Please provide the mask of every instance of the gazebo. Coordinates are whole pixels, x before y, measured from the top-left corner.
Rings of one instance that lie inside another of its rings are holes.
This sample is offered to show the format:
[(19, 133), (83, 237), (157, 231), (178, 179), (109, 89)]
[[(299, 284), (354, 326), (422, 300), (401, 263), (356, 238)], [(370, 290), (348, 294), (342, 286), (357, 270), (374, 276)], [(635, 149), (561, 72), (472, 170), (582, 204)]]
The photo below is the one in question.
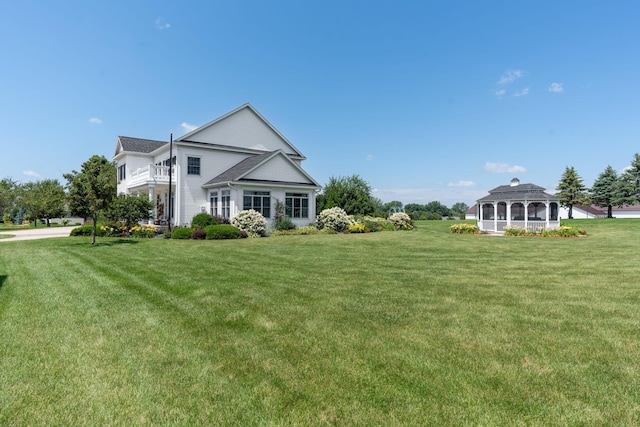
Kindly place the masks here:
[(521, 184), (518, 179), (514, 177), (509, 185), (503, 185), (490, 190), (488, 195), (478, 200), (478, 230), (499, 233), (504, 233), (505, 227), (521, 227), (527, 229), (545, 229), (560, 228), (559, 211), (559, 197), (546, 193), (544, 188), (533, 184)]

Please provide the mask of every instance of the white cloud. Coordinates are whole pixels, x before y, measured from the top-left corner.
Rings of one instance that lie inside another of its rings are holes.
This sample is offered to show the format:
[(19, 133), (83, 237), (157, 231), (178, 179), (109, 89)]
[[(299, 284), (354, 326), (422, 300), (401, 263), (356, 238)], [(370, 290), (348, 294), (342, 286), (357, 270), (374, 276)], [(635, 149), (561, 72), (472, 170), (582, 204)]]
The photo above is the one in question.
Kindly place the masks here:
[(89, 119), (89, 123), (94, 124), (101, 124), (104, 122), (100, 119), (95, 117), (93, 117)]
[(501, 89), (496, 90), (495, 95), (499, 98), (505, 95), (506, 93), (506, 89), (503, 88)]
[(514, 93), (513, 96), (517, 97), (524, 96), (528, 95), (529, 93), (529, 88), (527, 87), (520, 91)]
[(366, 161), (371, 161), (375, 160), (375, 157), (371, 154), (370, 154), (366, 156)]
[(456, 183), (449, 183), (448, 186), (451, 187), (474, 187), (476, 184), (472, 181), (465, 180), (461, 180)]
[(554, 93), (559, 93), (563, 92), (563, 83), (560, 83), (554, 82), (549, 86), (548, 91)]
[(511, 165), (507, 163), (497, 162), (486, 162), (484, 168), (486, 171), (494, 173), (509, 173), (526, 172), (526, 168), (518, 165)]
[(507, 85), (522, 77), (524, 74), (522, 70), (516, 69), (508, 69), (499, 79), (497, 84), (500, 86)]
[(164, 18), (160, 17), (158, 17), (155, 22), (156, 29), (163, 30), (170, 28), (170, 23), (167, 22)]
[(184, 122), (180, 125), (183, 130), (184, 131), (188, 133), (198, 128), (198, 126), (186, 123), (187, 122)]
[(38, 173), (34, 171), (30, 170), (26, 170), (22, 172), (23, 174), (23, 175), (35, 178), (41, 178), (41, 175)]

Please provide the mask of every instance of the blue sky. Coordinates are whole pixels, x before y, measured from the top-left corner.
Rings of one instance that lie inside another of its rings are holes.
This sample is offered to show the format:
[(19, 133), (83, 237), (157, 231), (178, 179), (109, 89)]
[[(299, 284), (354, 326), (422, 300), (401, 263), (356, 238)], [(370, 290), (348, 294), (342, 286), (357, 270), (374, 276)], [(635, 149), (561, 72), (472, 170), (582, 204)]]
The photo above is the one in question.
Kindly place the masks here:
[(405, 203), (472, 203), (497, 185), (507, 184), (514, 177), (554, 190), (566, 166), (574, 166), (588, 187), (608, 164), (621, 172), (640, 149), (640, 24), (640, 2), (634, 1), (353, 1), (126, 1), (32, 1), (0, 2), (0, 156), (0, 176), (24, 182), (48, 178), (63, 180), (62, 174), (77, 168), (94, 153), (111, 158), (118, 135), (167, 140), (173, 131), (175, 138), (248, 102), (308, 157), (302, 166), (322, 185), (332, 176), (361, 175), (374, 189), (374, 195), (384, 201), (399, 200)]

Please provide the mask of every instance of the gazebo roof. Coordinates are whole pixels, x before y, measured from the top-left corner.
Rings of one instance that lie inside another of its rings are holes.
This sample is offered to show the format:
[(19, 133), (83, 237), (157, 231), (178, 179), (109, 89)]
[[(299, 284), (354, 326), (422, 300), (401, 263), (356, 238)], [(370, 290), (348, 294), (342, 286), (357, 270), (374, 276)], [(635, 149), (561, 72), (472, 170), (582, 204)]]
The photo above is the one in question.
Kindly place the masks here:
[(513, 178), (510, 185), (502, 185), (490, 190), (488, 195), (477, 200), (479, 202), (503, 200), (547, 200), (558, 201), (560, 197), (546, 193), (544, 188), (531, 183), (521, 184), (517, 178)]

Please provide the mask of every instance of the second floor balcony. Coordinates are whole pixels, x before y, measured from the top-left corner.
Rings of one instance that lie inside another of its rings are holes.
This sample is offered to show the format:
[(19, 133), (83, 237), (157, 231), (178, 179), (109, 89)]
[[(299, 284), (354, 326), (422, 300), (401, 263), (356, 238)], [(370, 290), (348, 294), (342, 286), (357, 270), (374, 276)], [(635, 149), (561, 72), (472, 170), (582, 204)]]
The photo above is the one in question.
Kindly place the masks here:
[(147, 166), (131, 171), (128, 185), (133, 186), (148, 183), (169, 183), (169, 177), (172, 173), (172, 179), (175, 179), (175, 167), (149, 164)]

